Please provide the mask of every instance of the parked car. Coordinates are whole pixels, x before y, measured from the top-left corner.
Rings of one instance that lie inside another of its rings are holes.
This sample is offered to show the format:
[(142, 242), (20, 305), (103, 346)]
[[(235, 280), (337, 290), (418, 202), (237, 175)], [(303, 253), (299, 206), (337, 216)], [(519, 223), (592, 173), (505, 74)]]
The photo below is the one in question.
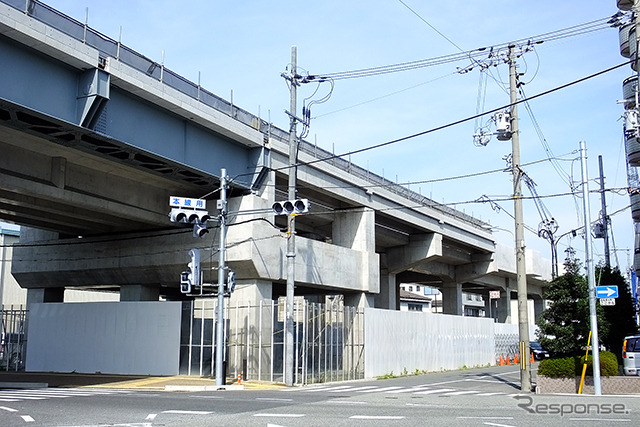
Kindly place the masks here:
[(530, 342), (530, 349), (531, 353), (534, 357), (534, 359), (538, 361), (544, 359), (549, 358), (549, 352), (542, 348), (542, 346), (537, 342)]
[(633, 375), (637, 376), (640, 375), (640, 335), (634, 335), (625, 337), (622, 350), (623, 366), (624, 375)]

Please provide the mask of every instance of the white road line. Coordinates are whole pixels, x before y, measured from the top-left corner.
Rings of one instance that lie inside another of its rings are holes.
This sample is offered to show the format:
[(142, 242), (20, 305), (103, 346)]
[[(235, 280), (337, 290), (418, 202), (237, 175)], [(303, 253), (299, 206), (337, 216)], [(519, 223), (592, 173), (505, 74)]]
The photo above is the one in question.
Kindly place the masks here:
[(307, 416), (304, 414), (287, 414), (279, 413), (281, 414), (275, 413), (260, 413), (252, 415), (255, 417), (270, 417), (291, 418), (299, 418)]
[(366, 402), (360, 401), (356, 401), (336, 400), (332, 400), (331, 403), (334, 404), (356, 405), (364, 405), (369, 404)]
[(515, 427), (517, 426), (502, 424), (487, 422), (482, 423), (485, 425), (497, 427)]
[(38, 398), (44, 399), (51, 398), (59, 398), (70, 397), (70, 396), (54, 394), (38, 393), (14, 392), (10, 392), (5, 394), (0, 394), (0, 396), (9, 396), (19, 398), (33, 397)]
[(443, 393), (448, 392), (455, 391), (455, 389), (449, 389), (445, 388), (443, 389), (437, 389), (427, 390), (414, 393), (417, 394), (421, 394), (419, 395), (426, 394), (424, 395), (428, 394)]
[(3, 410), (9, 412), (18, 412), (18, 410), (16, 409), (11, 408), (2, 406), (0, 406), (0, 410)]
[(46, 397), (29, 396), (25, 395), (15, 395), (11, 394), (1, 395), (0, 393), (0, 399), (2, 399), (2, 401), (7, 401), (3, 399), (7, 399), (28, 400), (45, 400), (48, 398)]
[(306, 390), (302, 390), (305, 392), (319, 392), (317, 391), (331, 392), (339, 390), (351, 389), (354, 386), (337, 386), (333, 387), (329, 387), (317, 388)]
[[(354, 392), (375, 388), (377, 389), (377, 386), (363, 386), (361, 387), (357, 387), (344, 391)], [(336, 390), (338, 391), (331, 391), (334, 392), (338, 392), (341, 390)]]
[(33, 422), (35, 421), (31, 416), (27, 415), (22, 415), (21, 418), (26, 422)]
[(158, 414), (156, 413), (152, 413), (148, 415), (145, 419), (146, 420), (152, 421), (156, 418)]
[(18, 402), (21, 400), (17, 399), (14, 399), (0, 398), (0, 402)]
[(355, 415), (348, 418), (353, 419), (374, 420), (398, 420), (405, 419), (405, 417), (403, 416), (377, 416), (359, 415)]
[(210, 411), (202, 411), (182, 410), (165, 410), (167, 411), (162, 411), (162, 413), (169, 414), (174, 414), (193, 415), (206, 415), (214, 413)]
[[(301, 390), (301, 392), (310, 392), (325, 391), (329, 389), (332, 389), (332, 387), (328, 386), (322, 386), (318, 387), (315, 387)], [(284, 391), (291, 391), (288, 389), (284, 389)]]
[(428, 387), (440, 385), (449, 384), (453, 383), (462, 382), (466, 380), (452, 380), (450, 381), (446, 381), (428, 384), (424, 384), (419, 386), (414, 386), (417, 387)]
[(375, 388), (377, 389), (367, 390), (363, 390), (357, 392), (359, 393), (364, 393), (381, 392), (385, 392), (393, 390), (401, 389), (404, 387), (396, 386), (388, 386), (390, 387)]
[(503, 395), (506, 393), (502, 392), (486, 392), (484, 393), (480, 393), (476, 395), (479, 396), (490, 396), (499, 395)]
[(293, 401), (293, 399), (287, 398), (261, 398), (259, 397), (254, 400), (260, 401), (264, 401), (281, 402), (288, 402)]
[(499, 383), (501, 384), (505, 382), (503, 381), (497, 380), (493, 380), (475, 379), (466, 379), (465, 381), (479, 382), (490, 383)]
[(387, 393), (391, 394), (408, 393), (412, 393), (421, 391), (426, 390), (426, 388), (414, 387), (410, 388), (407, 388), (399, 390), (388, 391)]
[(476, 394), (479, 392), (475, 390), (462, 390), (460, 391), (456, 391), (452, 392), (444, 393), (445, 396), (453, 396), (469, 394)]

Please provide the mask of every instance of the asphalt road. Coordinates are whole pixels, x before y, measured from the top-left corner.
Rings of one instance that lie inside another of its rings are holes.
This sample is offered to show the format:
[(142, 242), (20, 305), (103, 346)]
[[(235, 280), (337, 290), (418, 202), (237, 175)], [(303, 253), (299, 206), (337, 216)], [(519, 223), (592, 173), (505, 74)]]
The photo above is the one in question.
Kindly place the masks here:
[(382, 380), (322, 384), (293, 388), (253, 389), (204, 392), (174, 392), (92, 387), (74, 388), (53, 388), (37, 390), (0, 390), (0, 426), (254, 426), (351, 426), (493, 426), (618, 425), (637, 425), (640, 421), (640, 396), (521, 395), (518, 390), (519, 374), (517, 368), (508, 366), (429, 374)]

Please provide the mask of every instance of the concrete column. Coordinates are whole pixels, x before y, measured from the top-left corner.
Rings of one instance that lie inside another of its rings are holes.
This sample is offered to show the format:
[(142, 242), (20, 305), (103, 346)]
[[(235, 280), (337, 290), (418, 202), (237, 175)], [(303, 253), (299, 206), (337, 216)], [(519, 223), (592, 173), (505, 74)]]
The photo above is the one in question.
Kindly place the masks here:
[(253, 279), (246, 280), (237, 280), (235, 289), (225, 306), (229, 316), (226, 327), (227, 331), (227, 375), (236, 378), (238, 373), (242, 373), (243, 377), (257, 377), (259, 370), (261, 375), (260, 380), (268, 380), (270, 372), (267, 367), (271, 365), (271, 351), (269, 347), (258, 348), (247, 353), (247, 341), (254, 343), (259, 343), (261, 337), (263, 343), (269, 342), (273, 335), (273, 321), (278, 318), (278, 304), (272, 300), (272, 282)]
[(332, 227), (332, 236), (333, 244), (352, 249), (362, 251), (375, 251), (375, 215), (373, 210), (369, 208), (362, 208), (361, 210), (351, 211), (342, 213), (340, 212), (336, 213)]
[(379, 308), (395, 310), (399, 310), (399, 303), (396, 279), (396, 275), (385, 270), (382, 270), (380, 274), (380, 292), (374, 298), (375, 307)]
[(51, 303), (64, 302), (64, 288), (31, 288), (27, 290), (27, 306), (32, 303)]
[(490, 318), (496, 318), (496, 305), (494, 301), (495, 300), (490, 299), (490, 292), (488, 289), (487, 291), (483, 293), (483, 299), (485, 304), (484, 308), (485, 312), (485, 317)]
[(440, 289), (443, 296), (443, 314), (462, 315), (463, 313), (462, 288), (462, 283), (445, 283), (441, 289)]
[(159, 301), (160, 293), (160, 289), (158, 286), (146, 285), (125, 285), (120, 287), (120, 301)]
[(544, 299), (534, 296), (533, 298), (534, 310), (533, 309), (534, 315), (534, 322), (538, 322), (537, 321), (541, 315), (545, 308)]
[(361, 308), (368, 308), (374, 306), (374, 295), (361, 292), (362, 293), (350, 294), (344, 294), (344, 305), (347, 306)]
[(511, 290), (509, 287), (509, 283), (508, 279), (505, 279), (506, 285), (506, 291), (501, 290), (501, 294), (500, 299), (497, 300), (497, 321), (500, 323), (511, 323)]
[(251, 279), (249, 280), (236, 280), (236, 286), (235, 291), (231, 294), (230, 305), (239, 304), (245, 304), (249, 303), (253, 305), (257, 304), (261, 301), (272, 301), (272, 282), (261, 280)]

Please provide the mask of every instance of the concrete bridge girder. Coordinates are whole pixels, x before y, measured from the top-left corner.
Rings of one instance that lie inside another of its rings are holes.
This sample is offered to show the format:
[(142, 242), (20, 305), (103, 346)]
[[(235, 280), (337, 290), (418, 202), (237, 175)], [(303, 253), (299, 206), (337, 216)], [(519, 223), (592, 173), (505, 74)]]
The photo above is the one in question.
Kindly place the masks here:
[[(217, 282), (217, 235), (213, 229), (203, 240), (192, 237), (190, 228), (182, 229), (176, 228), (171, 230), (78, 239), (58, 239), (57, 234), (33, 230), (24, 234), (24, 245), (14, 249), (15, 259), (11, 271), (23, 288), (85, 287), (101, 288), (108, 287), (148, 286), (173, 289), (178, 289), (180, 272), (186, 269), (189, 259), (188, 250), (198, 246), (202, 251), (202, 269), (206, 283)], [(296, 283), (319, 287), (335, 293), (350, 292), (371, 294), (379, 292), (379, 257), (375, 252), (353, 249), (305, 238), (297, 237)], [(226, 257), (229, 268), (235, 271), (237, 280), (283, 282), (286, 278), (286, 234), (269, 226), (263, 221), (249, 221), (243, 216), (239, 225), (229, 224)], [(268, 201), (256, 196), (246, 196), (230, 200), (230, 209), (260, 210), (267, 207)], [(350, 239), (354, 246), (363, 245), (362, 239)], [(262, 219), (261, 214), (256, 214), (255, 218)], [(348, 232), (342, 227), (343, 235)], [(356, 226), (349, 233), (355, 233)]]
[[(70, 236), (85, 235), (85, 239), (47, 238), (22, 252), (24, 262), (15, 269), (25, 287), (86, 286), (129, 286), (126, 298), (150, 297), (149, 287), (178, 288), (178, 273), (186, 267), (188, 249), (200, 245), (204, 249), (218, 246), (191, 239), (190, 230), (180, 233), (168, 225), (166, 200), (170, 194), (196, 198), (216, 191), (221, 166), (232, 176), (267, 177), (269, 185), (260, 186), (253, 178), (234, 179), (233, 197), (251, 190), (262, 197), (246, 196), (238, 199), (239, 210), (262, 209), (261, 219), (273, 219), (264, 214), (286, 181), (288, 157), (287, 133), (193, 85), (172, 85), (171, 82), (190, 83), (170, 72), (164, 80), (156, 63), (130, 50), (134, 62), (128, 62), (101, 47), (99, 51), (21, 12), (5, 6), (0, 14), (0, 70), (0, 151), (10, 153), (10, 160), (34, 158), (16, 165), (0, 163), (0, 172), (8, 171), (0, 191), (0, 218), (57, 231)], [(326, 162), (302, 140), (298, 160), (299, 193), (308, 192), (327, 211), (299, 221), (296, 262), (296, 282), (330, 291), (356, 294), (355, 300), (366, 300), (378, 291), (391, 309), (396, 307), (396, 279), (408, 271), (425, 272), (457, 288), (485, 272), (494, 274), (483, 257), (496, 249), (490, 232), (477, 220), (420, 196), (335, 156)], [(285, 236), (262, 221), (229, 227), (227, 261), (244, 285), (260, 287), (256, 295), (269, 296), (268, 287), (285, 280)], [(208, 270), (216, 266), (215, 252), (204, 261)], [(106, 237), (91, 236), (90, 230), (113, 234)], [(16, 213), (34, 222), (15, 221)], [(39, 217), (51, 219), (47, 222), (35, 222)], [(11, 190), (22, 195), (11, 198)], [(214, 102), (205, 103), (201, 94)], [(34, 84), (14, 84), (28, 80)]]

